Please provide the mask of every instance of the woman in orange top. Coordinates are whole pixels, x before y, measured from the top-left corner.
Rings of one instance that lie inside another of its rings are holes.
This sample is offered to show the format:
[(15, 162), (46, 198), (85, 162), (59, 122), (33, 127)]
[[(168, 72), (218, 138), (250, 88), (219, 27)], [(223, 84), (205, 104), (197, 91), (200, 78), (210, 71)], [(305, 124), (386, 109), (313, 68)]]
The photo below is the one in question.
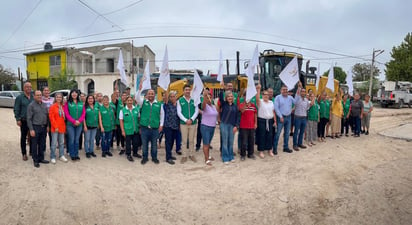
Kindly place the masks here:
[(51, 134), (52, 139), (51, 148), (50, 158), (52, 163), (55, 165), (56, 161), (55, 153), (57, 142), (59, 146), (59, 159), (64, 162), (68, 162), (64, 155), (64, 138), (66, 130), (65, 117), (64, 111), (63, 108), (63, 97), (62, 93), (57, 93), (55, 97), (55, 99), (54, 104), (50, 107), (49, 112), (49, 117), (51, 125)]

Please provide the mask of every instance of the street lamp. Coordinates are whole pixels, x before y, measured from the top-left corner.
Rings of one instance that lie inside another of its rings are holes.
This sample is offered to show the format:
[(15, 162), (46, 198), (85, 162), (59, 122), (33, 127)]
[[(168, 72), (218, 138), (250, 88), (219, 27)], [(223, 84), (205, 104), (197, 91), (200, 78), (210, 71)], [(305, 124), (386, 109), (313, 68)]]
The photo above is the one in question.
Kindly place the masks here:
[(370, 78), (369, 91), (369, 96), (373, 97), (372, 96), (372, 92), (373, 80), (373, 75), (374, 65), (375, 57), (379, 55), (385, 51), (383, 50), (377, 50), (373, 49), (372, 61), (371, 66)]

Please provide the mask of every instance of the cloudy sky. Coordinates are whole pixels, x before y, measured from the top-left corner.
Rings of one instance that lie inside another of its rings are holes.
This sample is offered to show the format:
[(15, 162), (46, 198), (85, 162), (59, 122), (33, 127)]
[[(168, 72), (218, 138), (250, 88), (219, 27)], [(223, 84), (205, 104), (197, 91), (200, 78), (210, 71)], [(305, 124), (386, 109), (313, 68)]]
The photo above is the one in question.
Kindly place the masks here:
[[(386, 51), (377, 57), (377, 65), (381, 70), (380, 79), (384, 78), (384, 63), (390, 60), (391, 48), (400, 44), (408, 32), (412, 32), (412, 1), (406, 0), (297, 0), (293, 1), (279, 0), (265, 0), (243, 1), (237, 0), (115, 0), (15, 0), (2, 2), (0, 10), (0, 64), (16, 72), (18, 67), (25, 68), (24, 52), (42, 49), (45, 42), (50, 42), (56, 47), (79, 47), (127, 41), (133, 41), (136, 46), (148, 45), (156, 54), (156, 65), (160, 66), (166, 44), (169, 52), (169, 67), (175, 69), (191, 69), (196, 68), (213, 73), (217, 72), (219, 55), (220, 48), (224, 58), (234, 60), (236, 56), (236, 51), (240, 51), (240, 59), (246, 60), (252, 57), (254, 47), (258, 44), (260, 52), (266, 49), (283, 50), (301, 53), (306, 60), (311, 60), (311, 66), (320, 66), (321, 73), (328, 70), (333, 62), (347, 71), (356, 63), (370, 62), (373, 48)], [(171, 35), (228, 37), (254, 40), (248, 41), (181, 37), (177, 38), (163, 37), (143, 38), (147, 36), (173, 36)], [(235, 61), (230, 61), (231, 72), (235, 73)], [(107, 39), (118, 39), (110, 42), (99, 42)], [(321, 52), (327, 51), (334, 54), (326, 54)]]

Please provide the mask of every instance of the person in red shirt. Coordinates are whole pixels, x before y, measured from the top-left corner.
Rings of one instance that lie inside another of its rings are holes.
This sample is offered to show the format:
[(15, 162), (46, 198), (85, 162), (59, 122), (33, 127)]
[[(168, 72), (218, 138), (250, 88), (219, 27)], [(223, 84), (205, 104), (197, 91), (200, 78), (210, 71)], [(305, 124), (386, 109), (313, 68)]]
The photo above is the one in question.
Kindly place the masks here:
[(246, 149), (248, 154), (247, 153), (248, 158), (253, 159), (255, 159), (254, 152), (255, 134), (255, 130), (257, 127), (257, 110), (255, 104), (254, 104), (249, 101), (250, 102), (244, 102), (240, 104), (238, 104), (239, 106), (239, 111), (241, 112), (240, 125), (240, 134), (242, 138), (241, 153), (241, 160), (244, 161), (245, 159), (246, 153)]

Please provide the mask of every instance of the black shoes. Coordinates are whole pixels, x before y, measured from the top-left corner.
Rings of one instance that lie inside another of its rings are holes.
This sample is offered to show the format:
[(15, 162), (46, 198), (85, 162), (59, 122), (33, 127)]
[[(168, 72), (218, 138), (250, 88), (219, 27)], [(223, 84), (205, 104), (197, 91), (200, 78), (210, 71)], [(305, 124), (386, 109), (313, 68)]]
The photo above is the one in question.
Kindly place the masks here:
[(49, 162), (48, 160), (42, 160), (40, 161), (39, 162), (39, 163), (46, 164), (50, 163)]
[(295, 151), (299, 151), (299, 148), (297, 146), (293, 146), (293, 150)]
[(200, 146), (196, 146), (196, 149), (194, 150), (199, 151), (200, 150)]
[(155, 164), (159, 164), (159, 160), (157, 159), (152, 159), (152, 160)]
[(40, 165), (38, 162), (34, 162), (34, 167), (39, 168), (40, 166)]
[(114, 156), (113, 155), (109, 150), (107, 153), (106, 151), (106, 155), (110, 157)]
[(173, 156), (172, 155), (170, 159), (172, 160), (176, 160), (177, 158)]
[(180, 151), (175, 152), (179, 155), (182, 155), (182, 152)]
[(142, 157), (141, 155), (137, 153), (133, 153), (133, 157), (139, 158), (143, 158)]
[(241, 161), (245, 161), (245, 156), (241, 156)]
[(92, 152), (89, 154), (93, 157), (96, 157), (96, 154), (93, 152)]
[[(298, 145), (298, 147), (305, 149), (308, 147), (304, 145)], [(338, 137), (338, 136), (337, 135), (337, 137)]]
[(125, 150), (121, 150), (119, 153), (119, 155), (121, 155), (125, 154)]
[(367, 130), (365, 133), (365, 135), (369, 135), (369, 131)]
[(174, 165), (175, 163), (172, 159), (168, 159), (170, 160), (165, 161), (171, 165)]
[(134, 160), (132, 156), (130, 155), (127, 156), (128, 161), (133, 162)]
[(91, 157), (90, 153), (86, 153), (86, 158), (91, 158)]
[(106, 153), (104, 152), (102, 152), (102, 157), (106, 158), (104, 157), (106, 157)]
[(284, 149), (283, 152), (292, 153), (293, 151), (287, 148), (288, 149)]
[(142, 166), (143, 165), (147, 163), (148, 161), (148, 159), (147, 158), (143, 158), (141, 161)]
[(251, 159), (255, 160), (257, 158), (253, 155), (249, 155), (248, 158)]

